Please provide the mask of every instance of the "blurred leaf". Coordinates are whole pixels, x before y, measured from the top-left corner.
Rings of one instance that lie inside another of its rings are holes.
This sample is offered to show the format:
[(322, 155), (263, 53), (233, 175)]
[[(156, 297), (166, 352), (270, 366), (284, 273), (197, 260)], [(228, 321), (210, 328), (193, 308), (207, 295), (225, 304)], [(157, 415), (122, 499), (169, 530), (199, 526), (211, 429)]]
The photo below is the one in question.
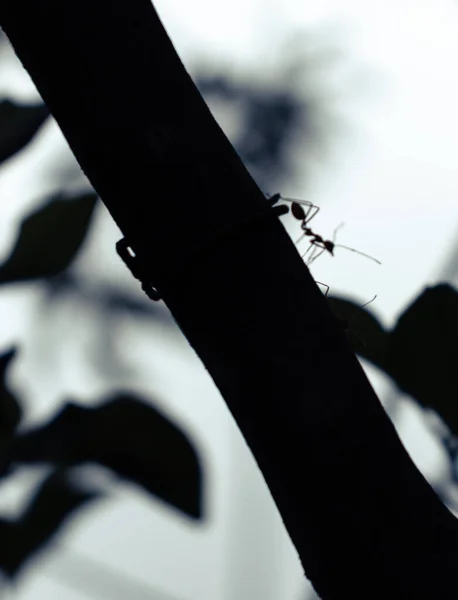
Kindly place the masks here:
[(211, 107), (213, 98), (217, 100), (219, 106), (226, 103), (237, 107), (237, 115), (243, 119), (238, 138), (235, 143), (236, 150), (256, 180), (263, 182), (263, 187), (270, 188), (280, 176), (284, 179), (291, 170), (289, 162), (288, 146), (305, 119), (307, 107), (293, 92), (277, 88), (260, 88), (250, 83), (242, 83), (223, 73), (213, 76), (202, 74), (197, 76), (196, 84)]
[(37, 491), (23, 515), (15, 521), (0, 518), (0, 569), (12, 578), (16, 575), (27, 559), (52, 540), (62, 527), (69, 516), (77, 509), (89, 501), (98, 497), (97, 493), (83, 491), (72, 485), (64, 473), (56, 471), (47, 478)]
[(0, 102), (0, 164), (18, 152), (31, 141), (34, 136), (43, 123), (49, 117), (49, 109), (42, 103), (34, 105), (20, 105), (8, 100), (4, 100)]
[[(411, 304), (399, 318), (396, 325), (391, 331), (385, 332), (376, 319), (365, 310), (358, 313), (353, 322), (357, 334), (366, 344), (353, 340), (355, 349), (359, 355), (368, 360), (387, 373), (396, 383), (401, 390), (412, 397), (423, 407), (434, 410), (448, 426), (454, 435), (458, 434), (458, 293), (451, 286), (443, 284), (428, 288)], [(348, 301), (332, 299), (332, 310), (347, 306), (347, 311), (357, 309), (356, 305)]]
[(0, 436), (8, 435), (12, 435), (18, 425), (21, 418), (21, 408), (16, 398), (11, 392), (6, 384), (6, 380), (7, 370), (11, 361), (16, 356), (17, 348), (15, 346), (0, 356)]
[(439, 285), (433, 288), (427, 288), (400, 317), (389, 338), (389, 347), (384, 368), (395, 380), (401, 389), (415, 398), (420, 404), (437, 412), (454, 434), (458, 433), (458, 294), (453, 288), (447, 285)]
[(69, 266), (81, 246), (89, 227), (97, 197), (92, 191), (72, 200), (65, 199), (60, 195), (50, 200), (48, 204), (23, 220), (15, 245), (10, 256), (0, 268), (0, 283), (7, 283), (32, 280), (39, 278), (55, 276)]
[(276, 172), (286, 178), (290, 168), (289, 163), (288, 146), (295, 131), (300, 128), (305, 110), (303, 105), (297, 97), (285, 90), (280, 91), (276, 90), (264, 90), (256, 92), (252, 90), (245, 100), (245, 125), (242, 130), (242, 134), (236, 144), (237, 151), (250, 170), (254, 172), (256, 178), (267, 176), (269, 185), (273, 175)]
[(121, 394), (97, 407), (87, 408), (69, 402), (50, 423), (16, 438), (14, 449), (14, 460), (24, 462), (50, 462), (62, 466), (70, 466), (93, 461), (111, 469), (118, 475), (139, 484), (151, 494), (155, 495), (195, 518), (200, 518), (202, 512), (201, 488), (202, 476), (199, 458), (194, 447), (186, 435), (153, 407), (128, 394)]
[(0, 356), (0, 477), (4, 475), (8, 469), (9, 463), (8, 458), (13, 434), (19, 423), (22, 415), (21, 408), (16, 398), (12, 393), (6, 383), (7, 372), (10, 364), (16, 353), (17, 349), (14, 347), (9, 350)]

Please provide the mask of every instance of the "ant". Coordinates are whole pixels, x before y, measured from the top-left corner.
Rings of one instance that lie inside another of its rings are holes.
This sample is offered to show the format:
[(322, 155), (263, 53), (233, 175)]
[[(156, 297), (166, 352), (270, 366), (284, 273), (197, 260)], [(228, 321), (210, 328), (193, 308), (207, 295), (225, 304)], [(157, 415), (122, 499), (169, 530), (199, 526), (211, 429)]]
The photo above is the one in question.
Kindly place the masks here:
[[(307, 236), (311, 238), (309, 247), (302, 256), (303, 257), (313, 248), (309, 261), (309, 265), (320, 256), (323, 252), (327, 251), (334, 257), (334, 247), (341, 247), (353, 252), (357, 253), (376, 262), (377, 264), (381, 264), (380, 261), (369, 255), (353, 248), (339, 244), (335, 244), (335, 239), (337, 231), (342, 225), (340, 225), (334, 230), (333, 241), (323, 239), (321, 235), (314, 233), (308, 225), (312, 219), (318, 212), (320, 208), (310, 203), (306, 204), (308, 210), (304, 210), (303, 206), (296, 200), (292, 200), (291, 211), (294, 218), (301, 221), (301, 228), (304, 232), (296, 242), (297, 244), (303, 237)], [(317, 248), (321, 250), (316, 253)]]
[[(310, 246), (302, 256), (304, 256), (313, 248), (312, 255), (309, 259), (309, 264), (318, 258), (323, 252), (327, 251), (333, 256), (333, 251), (336, 246), (345, 248), (349, 250), (360, 254), (380, 264), (381, 262), (371, 256), (357, 250), (343, 245), (336, 245), (333, 241), (325, 240), (319, 235), (314, 233), (308, 225), (313, 218), (319, 211), (319, 207), (308, 201), (298, 200), (281, 196), (281, 194), (277, 193), (270, 197), (266, 194), (267, 199), (276, 212), (279, 216), (288, 212), (284, 205), (277, 207), (273, 206), (281, 200), (283, 200), (291, 203), (291, 212), (294, 218), (301, 221), (301, 228), (304, 232), (296, 242), (297, 243), (305, 236), (311, 237)], [(357, 307), (349, 319), (342, 318), (334, 315), (339, 325), (348, 338), (354, 335), (365, 347), (366, 343), (355, 331), (352, 331), (351, 326), (355, 318), (361, 310), (373, 302), (377, 297), (376, 293), (372, 299)], [(325, 288), (324, 295), (326, 299), (331, 288), (327, 284), (317, 281), (316, 283)], [(339, 225), (334, 232), (333, 239), (334, 241), (338, 229), (343, 225)], [(318, 254), (313, 255), (317, 248), (321, 250)]]
[(344, 245), (335, 244), (335, 237), (338, 230), (342, 225), (340, 225), (334, 230), (333, 241), (326, 240), (320, 235), (313, 232), (309, 225), (310, 221), (316, 216), (320, 209), (319, 207), (308, 201), (306, 201), (283, 197), (278, 192), (268, 199), (269, 203), (273, 206), (280, 200), (284, 200), (291, 203), (291, 213), (295, 219), (301, 221), (301, 227), (303, 234), (296, 240), (296, 244), (300, 242), (305, 236), (310, 237), (309, 246), (302, 257), (312, 250), (312, 252), (307, 264), (310, 264), (326, 251), (327, 251), (334, 257), (334, 247), (341, 247), (366, 257), (374, 261), (378, 264), (382, 264), (378, 260), (371, 256), (355, 249)]

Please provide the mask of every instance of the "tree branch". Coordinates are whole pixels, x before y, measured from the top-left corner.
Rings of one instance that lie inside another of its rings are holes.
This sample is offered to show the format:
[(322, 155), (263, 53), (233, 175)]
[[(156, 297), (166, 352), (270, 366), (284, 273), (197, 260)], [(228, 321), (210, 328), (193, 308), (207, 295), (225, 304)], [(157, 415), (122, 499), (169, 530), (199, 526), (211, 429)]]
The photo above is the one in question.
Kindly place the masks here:
[(455, 571), (458, 558), (456, 521), (435, 495), (409, 457), (297, 251), (206, 106), (179, 59), (152, 6), (144, 0), (3, 0), (0, 6), (0, 22), (67, 139), (79, 163), (139, 257), (145, 263), (178, 324), (214, 379), (258, 462), (308, 576), (323, 600), (381, 598), (454, 599), (458, 591)]

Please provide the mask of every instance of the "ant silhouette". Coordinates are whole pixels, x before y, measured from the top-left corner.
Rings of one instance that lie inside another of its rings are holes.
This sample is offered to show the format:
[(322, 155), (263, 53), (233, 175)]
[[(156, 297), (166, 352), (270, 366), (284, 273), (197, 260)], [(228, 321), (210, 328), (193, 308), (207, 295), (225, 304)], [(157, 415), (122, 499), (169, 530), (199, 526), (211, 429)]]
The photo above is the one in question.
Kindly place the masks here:
[[(366, 257), (380, 264), (380, 261), (371, 256), (352, 248), (342, 245), (336, 245), (334, 241), (337, 231), (343, 224), (340, 225), (334, 230), (333, 241), (325, 240), (319, 235), (314, 233), (308, 225), (313, 218), (320, 211), (319, 207), (308, 201), (294, 199), (282, 196), (278, 193), (271, 196), (266, 195), (268, 201), (279, 216), (288, 212), (287, 207), (285, 211), (285, 205), (275, 206), (281, 200), (291, 203), (291, 212), (294, 218), (301, 221), (301, 228), (304, 232), (296, 242), (297, 244), (306, 236), (311, 238), (309, 247), (302, 257), (312, 250), (312, 255), (307, 262), (309, 264), (318, 258), (323, 252), (327, 251), (333, 256), (334, 247), (342, 247)], [(360, 312), (364, 308), (376, 300), (378, 294), (375, 294), (372, 299), (368, 301), (356, 308), (350, 318), (342, 318), (334, 315), (339, 325), (349, 340), (351, 336), (359, 340), (365, 347), (367, 343), (351, 328), (352, 324), (355, 318)], [(316, 281), (317, 284), (325, 288), (323, 294), (326, 299), (330, 290), (330, 286), (322, 282)], [(313, 254), (317, 249), (321, 250), (317, 254)], [(327, 300), (333, 302), (332, 298)]]
[[(339, 225), (334, 231), (333, 240), (326, 240), (320, 235), (315, 233), (309, 226), (310, 221), (316, 216), (320, 209), (319, 207), (308, 201), (300, 200), (281, 196), (281, 194), (277, 193), (267, 199), (272, 206), (281, 200), (291, 203), (291, 213), (295, 219), (301, 221), (301, 228), (303, 232), (296, 242), (297, 245), (304, 237), (310, 237), (309, 246), (305, 252), (301, 255), (303, 259), (311, 250), (311, 254), (307, 262), (308, 266), (326, 251), (334, 257), (334, 248), (340, 247), (359, 254), (381, 265), (381, 262), (371, 256), (353, 248), (339, 244), (335, 244), (335, 238), (338, 230), (343, 224)], [(276, 207), (276, 210), (284, 207)]]
[[(271, 205), (278, 217), (288, 213), (289, 209), (286, 205), (274, 206), (281, 200), (283, 200), (292, 203), (291, 207), (291, 211), (296, 218), (298, 218), (294, 213), (298, 214), (296, 206), (304, 213), (304, 218), (310, 221), (320, 208), (307, 201), (297, 200), (281, 196), (280, 192), (270, 196), (265, 194), (268, 201)], [(324, 295), (326, 298), (330, 290), (330, 286), (320, 281), (316, 281), (317, 284), (323, 286), (325, 289)], [(301, 205), (301, 204), (307, 207), (307, 216)], [(314, 212), (309, 216), (312, 211)]]
[(326, 240), (320, 235), (313, 232), (309, 225), (310, 221), (315, 217), (320, 208), (310, 203), (306, 204), (307, 208), (305, 211), (303, 207), (297, 200), (292, 200), (291, 211), (293, 217), (301, 222), (301, 228), (304, 232), (296, 242), (297, 244), (306, 236), (311, 238), (309, 247), (302, 256), (303, 257), (312, 250), (311, 256), (309, 257), (308, 264), (310, 264), (326, 251), (334, 257), (334, 248), (340, 247), (359, 254), (381, 265), (381, 262), (369, 255), (353, 248), (340, 244), (335, 244), (335, 239), (338, 229), (342, 227), (343, 223), (338, 226), (334, 231), (333, 240)]

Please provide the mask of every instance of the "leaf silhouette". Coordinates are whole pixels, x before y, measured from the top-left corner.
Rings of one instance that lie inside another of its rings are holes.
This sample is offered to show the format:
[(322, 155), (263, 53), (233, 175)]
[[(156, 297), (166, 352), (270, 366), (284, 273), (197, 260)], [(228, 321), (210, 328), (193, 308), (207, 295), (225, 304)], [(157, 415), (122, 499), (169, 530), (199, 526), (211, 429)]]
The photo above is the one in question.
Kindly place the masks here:
[(23, 220), (15, 245), (8, 259), (0, 268), (0, 283), (7, 283), (32, 280), (57, 275), (69, 266), (81, 246), (87, 232), (97, 197), (95, 193), (90, 192), (71, 200), (65, 199), (60, 195), (53, 198), (43, 207)]
[(9, 465), (9, 455), (12, 437), (20, 421), (22, 414), (21, 408), (16, 398), (7, 385), (5, 380), (9, 366), (16, 353), (17, 349), (14, 347), (0, 355), (0, 477), (6, 473)]
[(338, 322), (340, 327), (344, 330), (355, 352), (361, 355), (375, 363), (382, 363), (386, 347), (388, 338), (388, 334), (376, 317), (370, 311), (350, 300), (342, 298), (330, 297), (328, 300), (328, 304)]
[(7, 435), (12, 435), (18, 425), (21, 418), (21, 408), (16, 398), (11, 392), (6, 384), (5, 379), (7, 374), (7, 370), (11, 361), (16, 354), (18, 348), (14, 347), (0, 355), (0, 436)]
[(4, 100), (0, 102), (0, 163), (4, 162), (22, 149), (30, 142), (38, 130), (49, 115), (49, 110), (43, 103), (31, 105), (20, 105), (8, 100)]
[(401, 389), (415, 398), (422, 406), (431, 408), (438, 413), (454, 434), (458, 433), (458, 294), (450, 285), (439, 285), (432, 288), (427, 288), (400, 317), (389, 339), (389, 351), (386, 357), (385, 370), (394, 378)]
[(62, 527), (70, 515), (83, 505), (98, 497), (97, 493), (80, 490), (70, 482), (66, 473), (56, 471), (47, 477), (30, 502), (28, 507), (20, 518), (15, 520), (0, 519), (0, 569), (11, 578), (15, 577), (26, 561), (35, 553), (49, 543)]
[(50, 423), (17, 437), (13, 449), (13, 460), (27, 463), (48, 462), (64, 467), (90, 462), (94, 462), (109, 468), (119, 476), (139, 484), (148, 492), (155, 495), (194, 518), (201, 518), (201, 486), (202, 475), (199, 457), (187, 436), (152, 406), (129, 394), (119, 394), (98, 407), (90, 408), (68, 403)]
[[(441, 284), (434, 287), (429, 287), (404, 311), (391, 331), (385, 331), (365, 309), (358, 316), (358, 334), (367, 344), (356, 343), (355, 348), (359, 355), (370, 361), (388, 374), (403, 392), (410, 395), (422, 406), (433, 410), (440, 416), (454, 434), (458, 434), (458, 293), (450, 285)], [(348, 305), (357, 306), (347, 301), (340, 300), (334, 307)]]

